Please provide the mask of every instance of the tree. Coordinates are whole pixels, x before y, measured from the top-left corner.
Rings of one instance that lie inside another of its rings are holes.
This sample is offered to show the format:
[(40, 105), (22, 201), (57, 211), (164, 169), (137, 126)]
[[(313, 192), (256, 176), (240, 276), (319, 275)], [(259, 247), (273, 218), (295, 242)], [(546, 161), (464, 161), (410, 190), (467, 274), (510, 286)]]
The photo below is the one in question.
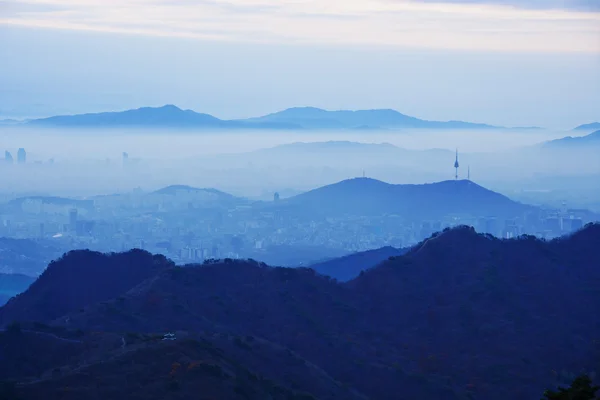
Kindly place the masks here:
[(544, 398), (541, 400), (592, 400), (596, 399), (596, 393), (600, 388), (599, 386), (593, 386), (590, 377), (584, 374), (576, 378), (571, 385), (571, 387), (567, 389), (560, 387), (555, 391), (547, 390), (544, 394)]
[(21, 399), (17, 392), (16, 384), (14, 382), (10, 381), (0, 381), (0, 400), (17, 400)]
[(10, 334), (15, 335), (20, 335), (22, 332), (20, 323), (15, 321), (15, 322), (10, 323), (6, 328), (5, 331)]

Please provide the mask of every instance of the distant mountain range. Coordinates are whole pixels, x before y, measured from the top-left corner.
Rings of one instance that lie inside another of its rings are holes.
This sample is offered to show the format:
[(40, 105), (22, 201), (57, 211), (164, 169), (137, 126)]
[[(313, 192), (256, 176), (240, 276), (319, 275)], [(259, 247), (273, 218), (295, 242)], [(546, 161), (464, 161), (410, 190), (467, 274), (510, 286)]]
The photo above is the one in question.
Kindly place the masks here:
[(285, 124), (273, 123), (261, 123), (249, 124), (242, 121), (232, 121), (222, 120), (208, 114), (204, 114), (189, 110), (183, 110), (173, 105), (166, 105), (161, 107), (147, 107), (119, 112), (109, 112), (50, 117), (41, 119), (35, 119), (28, 122), (29, 125), (54, 127), (110, 128), (114, 127), (167, 128), (183, 128), (236, 129), (240, 128), (275, 129), (293, 129), (298, 127)]
[(199, 188), (193, 187), (186, 185), (171, 185), (155, 191), (154, 194), (171, 195), (176, 195), (179, 193), (205, 193), (214, 195), (222, 199), (231, 199), (235, 197), (235, 196), (213, 188)]
[(280, 154), (288, 156), (298, 154), (303, 156), (307, 154), (322, 153), (330, 154), (337, 152), (347, 153), (352, 151), (361, 152), (368, 152), (371, 150), (376, 150), (380, 153), (385, 152), (392, 154), (398, 154), (399, 151), (407, 151), (389, 143), (365, 143), (346, 141), (328, 141), (324, 142), (297, 142), (279, 145), (274, 147), (261, 149), (252, 152), (256, 154)]
[(449, 181), (418, 185), (408, 184), (390, 184), (370, 178), (355, 178), (319, 188), (281, 201), (282, 205), (295, 208), (304, 214), (333, 216), (348, 215), (384, 215), (389, 214), (398, 215), (410, 220), (439, 220), (445, 216), (453, 214), (477, 216), (489, 216), (504, 217), (520, 215), (524, 212), (535, 208), (511, 200), (505, 196), (489, 190), (469, 180)]
[(432, 162), (430, 158), (422, 158), (429, 156), (439, 159), (450, 156), (453, 163), (455, 151), (434, 148), (423, 150), (407, 149), (399, 147), (389, 143), (367, 143), (347, 141), (327, 141), (325, 142), (296, 142), (258, 150), (250, 153), (246, 153), (245, 156), (252, 155), (258, 156), (255, 162), (260, 162), (260, 158), (270, 159), (277, 157), (282, 157), (288, 160), (299, 159), (313, 160), (322, 156), (331, 163), (336, 163), (333, 159), (339, 156), (344, 158), (351, 157), (353, 161), (364, 163), (371, 165), (378, 162), (391, 163), (407, 163), (416, 161), (425, 162)]
[(248, 122), (277, 123), (293, 124), (310, 129), (367, 129), (390, 128), (415, 128), (438, 129), (481, 129), (498, 128), (491, 125), (458, 121), (450, 121), (444, 122), (424, 120), (402, 114), (394, 110), (388, 109), (365, 110), (351, 111), (346, 110), (336, 111), (329, 111), (312, 107), (296, 107), (261, 117), (244, 120)]
[[(541, 397), (544, 390), (563, 386), (582, 370), (595, 371), (599, 355), (600, 315), (589, 306), (600, 303), (600, 251), (600, 225), (589, 225), (572, 235), (548, 242), (529, 236), (504, 241), (476, 233), (471, 227), (458, 227), (432, 236), (404, 254), (391, 257), (347, 283), (339, 283), (305, 268), (273, 268), (255, 261), (224, 260), (179, 268), (163, 257), (138, 250), (122, 254), (105, 255), (87, 251), (72, 252), (51, 265), (29, 289), (0, 309), (1, 389), (12, 390), (13, 399), (138, 399), (153, 400), (188, 398), (249, 399), (351, 399), (445, 399), (528, 400)], [(15, 386), (3, 384), (10, 379)]]
[(600, 129), (594, 132), (584, 136), (577, 137), (573, 137), (569, 136), (564, 138), (553, 140), (542, 144), (542, 146), (552, 148), (567, 148), (589, 146), (595, 146), (600, 145)]
[[(214, 155), (195, 159), (194, 162), (200, 163), (205, 166), (225, 166), (229, 168), (245, 168), (250, 162), (253, 167), (266, 167), (285, 166), (295, 168), (337, 168), (345, 170), (356, 169), (360, 167), (373, 171), (373, 167), (388, 170), (392, 168), (403, 168), (399, 175), (408, 174), (418, 168), (421, 174), (433, 174), (454, 163), (454, 151), (443, 149), (429, 149), (423, 150), (402, 148), (388, 143), (369, 143), (337, 140), (339, 141), (305, 142), (295, 142), (243, 153), (234, 153)], [(467, 160), (473, 159), (474, 155), (461, 154), (461, 160), (467, 164)], [(438, 180), (442, 178), (442, 173), (436, 177), (431, 176), (430, 180)]]
[(0, 125), (17, 125), (22, 123), (25, 121), (21, 121), (13, 119), (0, 119)]
[(207, 114), (198, 113), (191, 110), (183, 110), (173, 105), (167, 105), (160, 107), (147, 107), (119, 112), (109, 112), (50, 117), (26, 122), (31, 125), (53, 127), (84, 127), (88, 128), (131, 127), (232, 129), (361, 129), (365, 130), (374, 129), (392, 129), (411, 128), (434, 129), (483, 129), (500, 128), (491, 125), (458, 121), (428, 121), (405, 115), (391, 109), (348, 111), (329, 111), (312, 107), (292, 108), (276, 113), (254, 118), (234, 120), (223, 120)]
[(600, 122), (592, 122), (594, 123), (584, 124), (579, 126), (573, 129), (576, 130), (587, 131), (591, 131), (600, 130)]

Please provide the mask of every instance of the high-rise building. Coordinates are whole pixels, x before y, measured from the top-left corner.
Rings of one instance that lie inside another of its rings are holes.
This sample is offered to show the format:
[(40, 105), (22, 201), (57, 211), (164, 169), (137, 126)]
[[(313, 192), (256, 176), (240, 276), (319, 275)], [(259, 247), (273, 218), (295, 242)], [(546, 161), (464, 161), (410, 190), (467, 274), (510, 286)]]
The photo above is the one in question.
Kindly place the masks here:
[(127, 152), (123, 152), (122, 155), (122, 160), (123, 166), (127, 166), (129, 160), (129, 156)]
[(9, 151), (5, 151), (5, 162), (8, 164), (13, 164), (14, 160), (12, 155)]
[(280, 200), (280, 196), (278, 192), (277, 191), (274, 195), (274, 202), (278, 202)]
[(486, 217), (485, 222), (485, 233), (487, 233), (497, 237), (499, 236), (499, 232), (498, 221), (496, 217), (492, 216), (488, 217)]
[(570, 227), (571, 231), (576, 231), (580, 230), (583, 226), (583, 220), (579, 218), (574, 218), (569, 222), (571, 222)]
[(560, 227), (560, 219), (558, 215), (551, 215), (546, 218), (544, 222), (544, 226), (545, 230), (550, 232), (553, 234), (559, 234), (561, 230)]
[(519, 236), (520, 232), (518, 225), (515, 219), (507, 219), (504, 223), (504, 228), (502, 233), (502, 237), (507, 239), (512, 238)]
[(24, 148), (19, 148), (17, 154), (17, 163), (20, 164), (25, 164), (26, 162), (26, 152)]

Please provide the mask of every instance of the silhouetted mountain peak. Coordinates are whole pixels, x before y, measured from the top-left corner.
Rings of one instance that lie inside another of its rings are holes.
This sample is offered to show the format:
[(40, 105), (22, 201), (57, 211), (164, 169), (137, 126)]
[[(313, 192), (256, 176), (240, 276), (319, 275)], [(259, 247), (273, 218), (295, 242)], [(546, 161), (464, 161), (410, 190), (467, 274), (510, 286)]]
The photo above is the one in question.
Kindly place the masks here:
[(138, 112), (151, 113), (174, 114), (183, 113), (184, 111), (180, 108), (174, 105), (170, 104), (165, 105), (156, 107), (142, 107), (135, 109), (124, 111), (125, 112), (131, 112), (133, 113)]
[(361, 189), (370, 188), (385, 187), (390, 186), (390, 184), (373, 178), (365, 177), (357, 177), (344, 180), (336, 184), (330, 185), (331, 188), (336, 185), (339, 187), (356, 189), (360, 190)]
[(500, 194), (487, 189), (469, 180), (452, 180), (420, 185), (408, 184), (390, 184), (371, 178), (363, 177), (350, 179), (316, 189), (284, 200), (288, 204), (293, 205), (307, 213), (331, 215), (383, 215), (388, 214), (399, 215), (412, 219), (434, 220), (455, 214), (483, 217), (494, 216), (498, 217), (518, 215), (532, 207), (515, 202)]
[(75, 126), (98, 127), (123, 126), (141, 127), (145, 126), (164, 127), (187, 127), (220, 126), (227, 122), (207, 114), (197, 113), (191, 110), (183, 110), (171, 104), (158, 107), (144, 107), (122, 111), (93, 113), (74, 115), (55, 116), (47, 118), (33, 120), (28, 123), (37, 125), (60, 126)]
[(0, 327), (15, 320), (30, 321), (49, 321), (60, 316), (87, 306), (96, 302), (110, 299), (117, 296), (162, 271), (173, 267), (174, 263), (161, 255), (153, 255), (143, 250), (136, 249), (123, 253), (107, 254), (86, 250), (71, 251), (59, 259), (50, 263), (46, 270), (25, 292), (10, 300), (4, 307), (0, 308)]
[[(572, 234), (570, 237), (571, 240), (575, 239), (576, 240), (582, 239), (589, 240), (595, 242), (600, 243), (600, 225), (599, 221), (594, 223), (590, 223), (586, 225), (580, 230)], [(568, 240), (564, 238), (560, 238), (556, 240)]]
[(475, 230), (472, 226), (461, 225), (459, 226), (445, 229), (444, 231), (435, 233), (430, 237), (424, 240), (410, 250), (407, 254), (413, 255), (427, 251), (434, 247), (438, 249), (442, 249), (453, 248), (459, 251), (468, 251), (473, 246), (480, 246), (484, 240), (494, 240), (490, 236), (478, 233)]
[(312, 113), (326, 113), (327, 111), (323, 109), (315, 107), (307, 106), (301, 106), (299, 107), (291, 107), (280, 112), (279, 113), (299, 114)]
[(577, 231), (570, 235), (554, 239), (552, 242), (557, 245), (563, 245), (566, 243), (571, 249), (574, 258), (586, 257), (598, 251), (598, 245), (600, 242), (600, 223), (596, 222), (597, 223), (590, 223), (583, 227), (581, 230)]
[(169, 111), (183, 111), (180, 108), (172, 104), (166, 104), (166, 105), (159, 107), (158, 108), (162, 110)]

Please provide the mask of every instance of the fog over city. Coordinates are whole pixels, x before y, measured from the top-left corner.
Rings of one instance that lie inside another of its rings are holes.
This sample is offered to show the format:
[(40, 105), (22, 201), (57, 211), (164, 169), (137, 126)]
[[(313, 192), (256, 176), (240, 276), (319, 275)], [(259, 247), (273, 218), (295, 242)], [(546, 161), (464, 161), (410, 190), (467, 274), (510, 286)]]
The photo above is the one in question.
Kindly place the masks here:
[[(559, 195), (536, 198), (535, 202), (548, 203), (570, 200), (571, 205), (597, 207), (600, 197), (590, 198), (590, 191), (597, 191), (596, 181), (600, 175), (600, 159), (597, 146), (572, 148), (544, 148), (543, 143), (567, 136), (583, 136), (587, 133), (539, 129), (434, 130), (422, 129), (338, 131), (254, 130), (250, 131), (119, 128), (111, 129), (6, 127), (1, 127), (4, 149), (15, 156), (18, 148), (26, 149), (28, 166), (3, 166), (0, 178), (4, 193), (57, 195), (78, 197), (127, 191), (139, 188), (149, 191), (173, 184), (215, 188), (246, 197), (257, 197), (263, 193), (286, 190), (303, 191), (365, 174), (370, 177), (392, 183), (424, 183), (450, 179), (454, 176), (453, 163), (458, 148), (462, 167), (459, 172), (461, 178), (470, 177), (481, 184), (511, 195), (524, 191), (567, 191)], [(130, 165), (123, 165), (123, 151), (130, 157)], [(386, 146), (396, 146), (397, 153), (384, 150)], [(299, 143), (312, 144), (313, 148), (301, 147)]]

